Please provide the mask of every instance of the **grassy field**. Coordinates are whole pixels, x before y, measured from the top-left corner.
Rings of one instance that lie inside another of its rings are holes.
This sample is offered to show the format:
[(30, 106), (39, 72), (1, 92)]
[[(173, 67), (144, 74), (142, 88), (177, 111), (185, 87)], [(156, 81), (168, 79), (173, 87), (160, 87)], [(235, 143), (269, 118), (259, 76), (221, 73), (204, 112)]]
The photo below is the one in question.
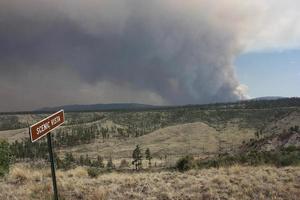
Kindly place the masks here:
[[(57, 171), (59, 193), (62, 199), (78, 199), (117, 200), (121, 199), (142, 200), (161, 200), (176, 199), (184, 200), (243, 199), (269, 200), (273, 199), (298, 200), (300, 193), (300, 167), (292, 167), (278, 168), (270, 166), (250, 167), (238, 165), (226, 168), (199, 170), (193, 170), (183, 173), (170, 171), (152, 172), (127, 173), (123, 172), (114, 172), (101, 175), (96, 178), (90, 178), (85, 168), (80, 167), (67, 171)], [(17, 164), (12, 167), (10, 174), (0, 181), (0, 199), (51, 199), (52, 194), (50, 173), (48, 169), (31, 168), (28, 164)]]

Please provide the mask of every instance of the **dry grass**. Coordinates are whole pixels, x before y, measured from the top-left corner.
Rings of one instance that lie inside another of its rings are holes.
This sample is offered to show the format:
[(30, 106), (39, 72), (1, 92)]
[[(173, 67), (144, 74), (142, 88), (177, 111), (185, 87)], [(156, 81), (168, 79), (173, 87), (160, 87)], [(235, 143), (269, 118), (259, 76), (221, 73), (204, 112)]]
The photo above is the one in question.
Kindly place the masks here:
[(24, 184), (27, 182), (31, 182), (33, 181), (38, 182), (42, 181), (43, 175), (46, 175), (46, 173), (41, 170), (39, 170), (37, 171), (30, 168), (28, 167), (30, 166), (20, 164), (16, 164), (10, 169), (10, 173), (8, 177), (7, 178), (8, 182), (12, 183), (13, 184)]
[[(194, 170), (184, 173), (166, 171), (162, 172), (124, 173), (109, 173), (101, 175), (97, 178), (92, 179), (87, 176), (86, 169), (81, 167), (64, 172), (58, 170), (58, 187), (61, 199), (98, 199), (102, 200), (133, 199), (166, 200), (170, 199), (183, 200), (220, 199), (271, 199), (281, 199), (294, 200), (299, 199), (300, 191), (300, 167), (295, 167), (277, 168), (268, 166), (252, 167), (233, 166), (228, 168), (199, 170)], [(0, 181), (0, 199), (51, 199), (52, 191), (49, 171), (33, 169), (25, 165), (17, 165), (12, 169), (10, 174), (4, 179)]]

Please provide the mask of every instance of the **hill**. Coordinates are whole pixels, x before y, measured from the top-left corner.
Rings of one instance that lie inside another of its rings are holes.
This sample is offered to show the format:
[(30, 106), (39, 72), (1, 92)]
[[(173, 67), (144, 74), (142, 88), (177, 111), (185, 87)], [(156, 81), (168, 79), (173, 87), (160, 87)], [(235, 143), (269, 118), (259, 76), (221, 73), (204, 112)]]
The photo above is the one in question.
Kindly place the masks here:
[(287, 99), (287, 97), (275, 96), (266, 96), (264, 97), (259, 97), (251, 99), (251, 100), (255, 101), (266, 100), (274, 100), (283, 99)]
[(200, 168), (205, 168), (238, 165), (236, 164), (247, 165), (271, 165), (279, 167), (290, 166), (296, 166), (300, 165), (300, 131), (299, 126), (294, 126), (296, 127), (291, 127), (287, 132), (286, 130), (279, 134), (274, 134), (267, 136), (260, 135), (260, 133), (256, 132), (257, 139), (252, 139), (248, 142), (243, 143), (239, 148), (236, 148), (236, 151), (232, 152), (219, 153), (219, 155), (211, 158), (201, 159), (194, 161), (196, 166)]
[(53, 107), (47, 107), (38, 109), (34, 112), (50, 112), (50, 111), (54, 112), (59, 110), (64, 109), (65, 112), (74, 112), (93, 111), (99, 111), (118, 110), (127, 110), (146, 109), (155, 108), (159, 106), (156, 106), (143, 104), (133, 103), (115, 103), (111, 104), (101, 104), (81, 105), (68, 105)]

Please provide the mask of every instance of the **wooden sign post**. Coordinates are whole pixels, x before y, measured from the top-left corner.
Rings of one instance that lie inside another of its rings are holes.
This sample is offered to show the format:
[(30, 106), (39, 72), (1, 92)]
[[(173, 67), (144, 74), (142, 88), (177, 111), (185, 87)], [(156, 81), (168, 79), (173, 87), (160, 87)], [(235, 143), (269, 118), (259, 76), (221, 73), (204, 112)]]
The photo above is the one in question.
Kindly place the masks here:
[(29, 130), (31, 142), (34, 142), (42, 138), (47, 135), (47, 139), (49, 155), (51, 166), (51, 170), (53, 186), (54, 196), (54, 200), (58, 200), (58, 196), (56, 179), (54, 161), (52, 148), (51, 131), (63, 124), (65, 120), (64, 117), (64, 112), (65, 111), (61, 110), (52, 115), (31, 126), (30, 126)]

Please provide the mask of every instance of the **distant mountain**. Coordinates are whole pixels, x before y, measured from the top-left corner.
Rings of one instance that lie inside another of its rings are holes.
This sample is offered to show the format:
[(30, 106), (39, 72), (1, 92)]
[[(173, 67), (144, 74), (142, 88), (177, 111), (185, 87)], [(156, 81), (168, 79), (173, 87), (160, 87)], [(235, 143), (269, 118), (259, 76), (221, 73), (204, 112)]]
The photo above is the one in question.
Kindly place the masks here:
[(281, 97), (270, 96), (266, 97), (261, 97), (257, 98), (234, 102), (221, 103), (201, 104), (176, 105), (162, 106), (157, 106), (144, 104), (134, 103), (121, 103), (103, 104), (81, 105), (68, 105), (53, 107), (46, 107), (31, 111), (9, 112), (0, 112), (0, 115), (12, 113), (18, 114), (33, 113), (40, 113), (57, 111), (63, 109), (68, 112), (100, 111), (121, 110), (146, 110), (150, 109), (161, 110), (161, 109), (165, 110), (185, 108), (190, 108), (213, 109), (235, 108), (242, 109), (265, 109), (269, 108), (292, 107), (300, 107), (300, 97), (289, 97), (291, 98)]
[(249, 100), (275, 100), (287, 98), (288, 97), (274, 96), (267, 96), (263, 97), (259, 97), (251, 99)]
[(76, 112), (81, 111), (98, 111), (117, 110), (124, 110), (144, 109), (157, 108), (160, 106), (155, 106), (151, 105), (134, 103), (113, 103), (111, 104), (101, 104), (81, 105), (68, 105), (53, 107), (48, 107), (42, 108), (35, 110), (38, 112), (44, 112), (57, 111), (61, 109), (64, 109), (64, 111), (72, 112), (72, 111)]
[(300, 97), (282, 98), (277, 97), (277, 99), (271, 99), (269, 98), (271, 97), (266, 97), (270, 99), (267, 99), (260, 98), (257, 100), (249, 100), (241, 102), (240, 101), (240, 106), (244, 107), (242, 108), (253, 109), (260, 109), (286, 107), (300, 107)]

